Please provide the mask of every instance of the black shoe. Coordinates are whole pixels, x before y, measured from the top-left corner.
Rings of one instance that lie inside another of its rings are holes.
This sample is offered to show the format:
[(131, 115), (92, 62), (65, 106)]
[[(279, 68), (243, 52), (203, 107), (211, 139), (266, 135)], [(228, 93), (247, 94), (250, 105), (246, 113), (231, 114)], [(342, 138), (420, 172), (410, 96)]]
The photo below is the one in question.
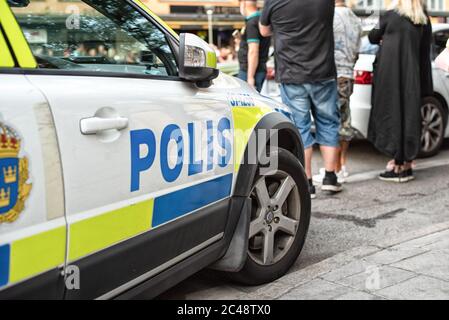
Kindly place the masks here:
[(342, 191), (343, 189), (342, 184), (338, 183), (338, 179), (336, 174), (334, 173), (326, 173), (325, 177), (324, 177), (321, 189), (324, 191), (327, 191), (333, 193), (337, 193)]
[(407, 181), (411, 181), (415, 179), (414, 172), (413, 174), (413, 169), (409, 169), (406, 171), (406, 175)]
[(404, 172), (397, 173), (393, 170), (391, 171), (387, 171), (379, 175), (379, 179), (383, 181), (401, 183), (408, 182), (409, 180), (408, 176), (407, 175), (407, 171), (402, 171)]
[(311, 199), (315, 199), (316, 197), (316, 189), (314, 185), (309, 185), (309, 191)]

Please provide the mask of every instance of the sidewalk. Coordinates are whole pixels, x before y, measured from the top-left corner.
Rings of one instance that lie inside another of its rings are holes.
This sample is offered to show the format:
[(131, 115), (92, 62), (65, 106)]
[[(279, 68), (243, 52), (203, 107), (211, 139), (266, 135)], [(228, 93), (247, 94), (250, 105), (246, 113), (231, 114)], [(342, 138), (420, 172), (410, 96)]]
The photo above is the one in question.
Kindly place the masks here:
[(291, 273), (273, 283), (256, 288), (250, 288), (230, 286), (226, 288), (213, 288), (192, 294), (188, 299), (293, 299), (297, 300), (320, 299), (334, 299), (338, 300), (353, 299), (359, 300), (384, 299), (449, 299), (449, 222), (435, 225), (419, 231), (371, 246), (361, 247), (339, 254), (321, 262)]
[(277, 299), (449, 299), (449, 224), (442, 224), (426, 229), (422, 233), (426, 234), (411, 240), (405, 239), (396, 239), (375, 247), (363, 247), (331, 258), (311, 267), (311, 274), (305, 269), (288, 275), (278, 282), (294, 285), (284, 292), (278, 292), (261, 288), (265, 293), (260, 292), (260, 298)]

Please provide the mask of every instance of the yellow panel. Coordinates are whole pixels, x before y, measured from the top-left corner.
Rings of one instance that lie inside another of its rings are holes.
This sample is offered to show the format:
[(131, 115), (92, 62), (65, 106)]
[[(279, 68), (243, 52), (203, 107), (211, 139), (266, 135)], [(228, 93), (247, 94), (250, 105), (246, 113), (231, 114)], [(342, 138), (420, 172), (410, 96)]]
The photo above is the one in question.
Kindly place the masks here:
[(64, 226), (59, 228), (55, 229), (13, 242), (11, 246), (10, 275), (10, 284), (30, 277), (49, 270), (63, 264), (64, 263), (66, 248), (66, 230)]
[(19, 63), (20, 67), (25, 68), (36, 68), (37, 64), (25, 38), (17, 22), (8, 5), (5, 0), (0, 0), (0, 22), (3, 27), (7, 37), (14, 51), (16, 57)]
[(175, 38), (179, 38), (178, 34), (164, 21), (147, 7), (142, 1), (138, 0), (133, 0), (136, 4), (144, 10), (150, 15), (159, 23), (171, 33)]
[(251, 135), (255, 127), (262, 117), (267, 114), (274, 111), (270, 108), (266, 107), (233, 107), (232, 110), (234, 125), (234, 153), (235, 157), (234, 162), (234, 169), (237, 173), (244, 155), (245, 150)]
[(8, 47), (2, 33), (0, 31), (0, 67), (14, 67), (14, 61), (12, 57)]
[(101, 250), (111, 246), (117, 243), (147, 231), (151, 229), (151, 224), (153, 211), (154, 199), (146, 201), (123, 208), (98, 216), (77, 222), (71, 225), (69, 235), (70, 239), (69, 244), (69, 260), (72, 261), (87, 255)]
[(207, 52), (206, 61), (206, 63), (207, 67), (216, 69), (217, 67), (217, 57), (215, 53), (216, 52)]

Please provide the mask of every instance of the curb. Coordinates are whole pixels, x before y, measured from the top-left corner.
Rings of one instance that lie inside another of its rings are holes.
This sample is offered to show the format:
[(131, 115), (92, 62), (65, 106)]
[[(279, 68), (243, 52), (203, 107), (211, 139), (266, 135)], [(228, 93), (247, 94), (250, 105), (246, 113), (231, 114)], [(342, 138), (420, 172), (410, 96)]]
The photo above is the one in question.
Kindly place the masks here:
[(254, 299), (267, 300), (278, 299), (292, 290), (317, 278), (321, 277), (334, 270), (354, 261), (371, 255), (403, 243), (417, 239), (449, 229), (449, 221), (430, 226), (416, 231), (410, 232), (404, 235), (387, 239), (378, 243), (365, 246), (356, 247), (335, 255), (329, 258), (300, 270), (294, 271), (279, 279), (274, 282), (262, 287), (251, 293), (244, 296), (248, 299)]

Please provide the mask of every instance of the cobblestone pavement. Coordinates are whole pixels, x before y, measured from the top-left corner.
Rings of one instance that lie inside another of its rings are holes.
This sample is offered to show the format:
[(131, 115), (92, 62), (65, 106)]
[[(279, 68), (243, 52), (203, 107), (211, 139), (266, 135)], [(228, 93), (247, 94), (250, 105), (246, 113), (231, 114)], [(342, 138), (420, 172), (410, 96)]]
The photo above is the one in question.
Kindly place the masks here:
[(304, 250), (288, 275), (271, 284), (259, 287), (243, 287), (229, 282), (210, 270), (204, 270), (164, 294), (159, 298), (168, 299), (352, 299), (449, 298), (449, 230), (449, 180), (449, 147), (437, 157), (419, 162), (416, 181), (400, 185), (387, 183), (374, 179), (377, 172), (385, 165), (386, 160), (363, 143), (353, 149), (350, 165), (354, 174), (343, 193), (332, 197), (321, 195), (313, 202), (312, 218), (307, 241)]

